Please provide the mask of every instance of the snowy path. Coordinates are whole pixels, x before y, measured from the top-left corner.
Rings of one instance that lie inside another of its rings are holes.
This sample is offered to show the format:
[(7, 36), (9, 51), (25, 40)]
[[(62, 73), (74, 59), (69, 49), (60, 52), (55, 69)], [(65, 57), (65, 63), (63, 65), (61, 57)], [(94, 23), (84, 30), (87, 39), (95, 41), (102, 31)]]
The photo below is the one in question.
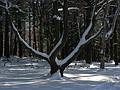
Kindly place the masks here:
[[(34, 63), (29, 62), (31, 61), (25, 60), (27, 61), (22, 60), (18, 62), (13, 62), (12, 64), (8, 63), (4, 66), (1, 64), (4, 62), (0, 62), (0, 90), (120, 90), (120, 82), (119, 84), (120, 78), (120, 66), (116, 67), (115, 68), (113, 64), (106, 64), (106, 69), (104, 70), (99, 70), (99, 68), (96, 63), (95, 65), (91, 65), (90, 68), (86, 68), (86, 67), (83, 68), (78, 66), (74, 67), (70, 67), (65, 71), (64, 78), (54, 79), (53, 80), (51, 79), (46, 78), (45, 75), (46, 74), (49, 72), (49, 65), (47, 65), (47, 63), (42, 61), (38, 63), (40, 64)], [(58, 78), (58, 75), (55, 76)]]

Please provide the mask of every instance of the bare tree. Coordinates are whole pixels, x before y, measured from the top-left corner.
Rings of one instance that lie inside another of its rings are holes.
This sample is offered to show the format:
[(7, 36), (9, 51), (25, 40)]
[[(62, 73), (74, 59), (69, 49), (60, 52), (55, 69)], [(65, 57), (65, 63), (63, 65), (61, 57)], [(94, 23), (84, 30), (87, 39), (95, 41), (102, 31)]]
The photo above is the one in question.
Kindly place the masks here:
[(1, 46), (0, 51), (0, 57), (4, 56), (3, 55), (3, 29), (2, 24), (3, 26), (2, 22), (3, 18), (2, 20), (3, 15), (1, 7), (0, 9), (1, 13), (0, 14), (0, 18), (1, 16), (0, 21), (0, 48)]
[[(10, 21), (12, 28), (14, 31), (20, 42), (31, 52), (38, 57), (41, 58), (45, 59), (50, 65), (51, 68), (50, 73), (52, 75), (57, 72), (58, 72), (58, 70), (63, 78), (63, 73), (65, 69), (69, 64), (73, 62), (78, 55), (80, 51), (82, 46), (83, 46), (87, 43), (91, 41), (93, 39), (98, 36), (103, 29), (103, 24), (101, 24), (98, 30), (95, 31), (93, 35), (90, 35), (89, 34), (89, 33), (94, 30), (92, 29), (95, 27), (95, 23), (97, 19), (95, 18), (100, 14), (101, 14), (102, 9), (103, 11), (104, 6), (108, 4), (108, 1), (107, 3), (105, 2), (101, 3), (103, 2), (99, 2), (96, 0), (94, 0), (94, 4), (92, 5), (94, 5), (92, 9), (91, 19), (89, 24), (88, 26), (82, 34), (80, 38), (79, 37), (79, 41), (75, 48), (70, 53), (64, 58), (60, 60), (59, 61), (58, 54), (59, 52), (65, 44), (67, 40), (69, 31), (68, 26), (68, 10), (72, 9), (69, 6), (68, 8), (68, 4), (67, 0), (64, 0), (63, 11), (63, 29), (60, 39), (59, 37), (59, 41), (57, 43), (50, 52), (49, 54), (38, 51), (33, 48), (23, 40), (19, 33), (17, 28), (15, 27), (14, 22), (10, 17), (9, 8), (7, 5), (8, 4), (7, 0), (6, 1), (6, 6), (3, 7), (6, 9), (7, 13), (8, 11)], [(115, 14), (115, 17), (113, 23), (113, 27), (108, 31), (114, 30), (115, 21), (116, 21), (117, 14)], [(56, 15), (53, 15), (56, 17), (53, 17), (57, 19), (60, 18)], [(102, 5), (98, 7), (97, 6), (102, 3)], [(109, 4), (111, 1), (112, 0), (109, 0)], [(107, 35), (107, 39), (109, 36), (110, 35)], [(55, 1), (57, 0), (53, 0), (53, 2)], [(118, 11), (115, 12), (118, 13)], [(90, 36), (88, 37), (87, 37), (88, 35)], [(76, 9), (75, 7), (74, 9)], [(107, 34), (109, 34), (108, 32)]]

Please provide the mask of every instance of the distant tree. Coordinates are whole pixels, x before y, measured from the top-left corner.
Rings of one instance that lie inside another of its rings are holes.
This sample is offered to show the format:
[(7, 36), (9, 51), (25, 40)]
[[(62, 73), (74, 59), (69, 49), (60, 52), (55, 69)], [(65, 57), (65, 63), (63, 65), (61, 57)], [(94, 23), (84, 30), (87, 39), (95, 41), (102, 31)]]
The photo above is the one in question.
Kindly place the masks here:
[(3, 17), (2, 8), (0, 8), (0, 57), (4, 56), (3, 55), (3, 25), (2, 20), (3, 22)]
[(7, 58), (11, 57), (10, 56), (9, 47), (10, 46), (9, 43), (9, 37), (10, 27), (9, 16), (7, 10), (5, 10), (5, 35), (4, 48), (5, 49), (4, 54), (6, 57)]

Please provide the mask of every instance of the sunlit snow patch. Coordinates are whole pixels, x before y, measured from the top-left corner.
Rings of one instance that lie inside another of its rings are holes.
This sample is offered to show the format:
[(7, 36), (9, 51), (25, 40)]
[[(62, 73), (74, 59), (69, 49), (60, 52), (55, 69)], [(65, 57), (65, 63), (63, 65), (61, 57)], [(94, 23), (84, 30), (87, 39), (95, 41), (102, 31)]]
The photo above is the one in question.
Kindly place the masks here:
[(48, 80), (62, 80), (62, 78), (58, 70), (57, 72), (52, 75)]
[(99, 67), (93, 64), (91, 64), (89, 68), (99, 68)]
[(108, 83), (104, 83), (99, 85), (92, 89), (93, 90), (120, 90), (120, 86), (113, 82), (106, 82)]

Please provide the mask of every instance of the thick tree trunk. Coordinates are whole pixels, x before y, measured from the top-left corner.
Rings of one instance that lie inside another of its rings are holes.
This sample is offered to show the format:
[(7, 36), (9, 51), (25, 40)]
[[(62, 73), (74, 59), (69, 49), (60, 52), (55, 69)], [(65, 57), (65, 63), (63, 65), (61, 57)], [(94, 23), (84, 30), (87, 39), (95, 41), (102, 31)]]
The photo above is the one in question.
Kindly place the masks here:
[[(67, 25), (68, 25), (67, 17), (68, 17), (67, 0), (64, 0), (63, 14), (65, 15), (63, 17), (64, 24), (63, 24), (63, 32), (64, 32), (63, 38), (61, 44), (56, 48), (56, 50), (51, 54), (51, 56), (50, 56), (50, 61), (49, 63), (51, 67), (51, 71), (50, 72), (52, 76), (55, 73), (59, 70), (62, 72), (62, 69), (61, 70), (59, 65), (57, 65), (57, 63), (55, 62), (55, 60), (59, 53), (59, 50), (61, 50), (65, 44), (68, 36), (68, 26)], [(60, 26), (58, 25), (59, 24), (58, 21), (55, 20), (55, 23), (54, 24), (55, 24), (55, 30), (59, 29), (59, 27), (56, 27), (56, 26)], [(57, 11), (54, 12), (54, 14), (57, 14)], [(55, 0), (54, 4), (57, 3)], [(63, 73), (60, 75), (63, 76)], [(58, 37), (59, 35), (55, 36)], [(54, 6), (55, 9), (56, 7)], [(56, 24), (58, 24), (56, 25)], [(57, 9), (56, 9), (57, 10)], [(58, 31), (57, 31), (58, 32)], [(62, 34), (63, 34), (63, 33)], [(58, 41), (58, 40), (57, 40)], [(64, 70), (63, 71), (64, 71)]]
[(58, 71), (59, 69), (57, 65), (54, 65), (53, 63), (49, 65), (51, 66), (50, 74), (52, 75)]
[(59, 69), (59, 67), (55, 61), (55, 60), (52, 59), (54, 58), (50, 58), (50, 60), (48, 62), (51, 68), (50, 71), (51, 76), (52, 75), (58, 71)]
[(60, 67), (60, 71), (61, 77), (65, 77), (64, 76), (63, 74), (66, 67)]

